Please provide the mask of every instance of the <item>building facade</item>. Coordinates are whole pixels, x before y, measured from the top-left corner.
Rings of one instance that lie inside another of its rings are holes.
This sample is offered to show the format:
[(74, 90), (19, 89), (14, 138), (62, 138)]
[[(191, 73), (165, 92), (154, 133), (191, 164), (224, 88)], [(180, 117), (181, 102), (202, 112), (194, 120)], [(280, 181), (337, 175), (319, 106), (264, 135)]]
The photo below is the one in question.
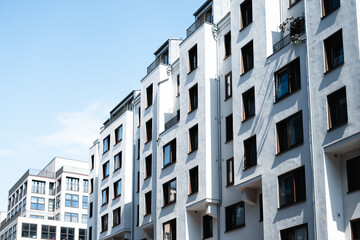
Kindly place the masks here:
[[(90, 150), (92, 169), (90, 175), (94, 182), (94, 190), (89, 199), (93, 202), (95, 218), (89, 220), (89, 239), (283, 239), (360, 239), (360, 124), (356, 120), (360, 119), (359, 40), (359, 23), (360, 2), (352, 0), (208, 0), (194, 13), (195, 21), (187, 30), (185, 39), (169, 39), (154, 53), (155, 59), (147, 69), (147, 74), (140, 82), (140, 90), (133, 92), (110, 112), (110, 118), (104, 123), (99, 138)], [(106, 197), (106, 192), (116, 195), (116, 183), (120, 178), (123, 191), (119, 199)], [(121, 151), (123, 164), (118, 174), (112, 170)], [(124, 134), (120, 144), (116, 142), (120, 125)], [(105, 177), (107, 166), (110, 166), (109, 177)]]
[(8, 210), (6, 219), (1, 222), (0, 233), (1, 240), (26, 239), (52, 239), (83, 240), (87, 239), (88, 199), (89, 184), (88, 177), (88, 163), (79, 161), (55, 157), (42, 171), (28, 170), (9, 191), (9, 195)]

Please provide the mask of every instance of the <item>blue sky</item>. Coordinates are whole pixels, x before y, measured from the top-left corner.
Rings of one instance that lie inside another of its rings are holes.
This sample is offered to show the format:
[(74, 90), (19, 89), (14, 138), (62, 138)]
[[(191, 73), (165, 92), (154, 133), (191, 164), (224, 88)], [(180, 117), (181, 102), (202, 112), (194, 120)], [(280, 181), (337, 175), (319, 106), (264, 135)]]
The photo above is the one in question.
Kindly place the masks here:
[(98, 136), (100, 125), (109, 117), (108, 112), (132, 90), (140, 88), (140, 80), (146, 75), (146, 68), (154, 59), (153, 52), (169, 38), (185, 37), (186, 29), (195, 21), (192, 15), (206, 0), (190, 0), (174, 1), (170, 0), (136, 1), (114, 0), (51, 0), (0, 0), (0, 7), (0, 164), (0, 211), (6, 211), (8, 191), (28, 168), (40, 169), (56, 156), (88, 161), (88, 149)]

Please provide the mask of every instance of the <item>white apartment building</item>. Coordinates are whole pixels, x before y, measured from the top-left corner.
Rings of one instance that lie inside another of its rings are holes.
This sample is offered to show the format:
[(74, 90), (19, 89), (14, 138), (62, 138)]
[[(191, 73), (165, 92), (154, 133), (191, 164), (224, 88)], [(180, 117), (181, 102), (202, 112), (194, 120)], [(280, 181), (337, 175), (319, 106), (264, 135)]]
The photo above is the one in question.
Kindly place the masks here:
[[(359, 77), (360, 61), (360, 23), (359, 19), (360, 3), (355, 0), (208, 0), (194, 13), (195, 21), (187, 30), (185, 39), (169, 39), (154, 53), (155, 61), (149, 65), (146, 76), (140, 82), (141, 89), (130, 94), (110, 113), (111, 117), (104, 125), (99, 138), (90, 150), (91, 159), (95, 159), (93, 175), (95, 186), (93, 200), (98, 199), (97, 216), (90, 224), (89, 239), (190, 239), (276, 239), (287, 240), (360, 239), (360, 122), (360, 81)], [(124, 137), (121, 144), (131, 144), (126, 151), (128, 168), (120, 170), (128, 173), (127, 184), (122, 178), (122, 187), (129, 190), (120, 197), (124, 203), (117, 205), (110, 201), (101, 207), (104, 189), (109, 188), (112, 194), (116, 180), (110, 171), (109, 180), (103, 180), (104, 164), (110, 161), (110, 168), (116, 163), (112, 156), (118, 152), (111, 144), (108, 154), (104, 150), (105, 142), (116, 143), (116, 129), (121, 125), (131, 134)], [(130, 211), (121, 212), (120, 224), (124, 221), (130, 225), (118, 229), (114, 209), (120, 205), (123, 210), (127, 203)], [(118, 117), (113, 116), (125, 102), (128, 104)], [(104, 215), (114, 223), (102, 220)]]
[(15, 184), (9, 191), (9, 195), (8, 210), (6, 219), (1, 222), (0, 231), (1, 240), (28, 239), (42, 239), (83, 240), (87, 239), (88, 199), (88, 192), (89, 188), (88, 175), (89, 170), (87, 162), (55, 157), (45, 168), (39, 171), (29, 169)]

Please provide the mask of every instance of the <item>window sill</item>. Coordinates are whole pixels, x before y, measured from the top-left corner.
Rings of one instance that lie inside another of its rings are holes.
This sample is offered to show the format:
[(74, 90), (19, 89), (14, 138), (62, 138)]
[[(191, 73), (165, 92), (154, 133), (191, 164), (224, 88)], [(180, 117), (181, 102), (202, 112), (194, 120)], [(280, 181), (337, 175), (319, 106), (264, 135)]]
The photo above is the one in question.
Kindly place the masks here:
[(176, 200), (175, 200), (171, 202), (170, 202), (167, 204), (162, 206), (162, 210), (163, 209), (167, 207), (175, 204), (176, 202)]
[(248, 117), (242, 120), (242, 123), (244, 123), (251, 120), (252, 119), (257, 115), (255, 114), (253, 115)]
[(227, 183), (226, 187), (225, 185), (226, 188), (234, 186), (234, 183)]
[(278, 99), (275, 95), (275, 100), (274, 104), (275, 104), (283, 100), (284, 99), (285, 99), (292, 95), (301, 90), (301, 85), (299, 88), (287, 94), (282, 96), (279, 98)]
[(171, 166), (177, 162), (175, 161), (173, 162), (172, 162), (162, 167), (162, 171), (163, 170)]
[[(150, 141), (151, 143), (152, 139), (147, 140), (144, 144), (145, 145), (147, 145)], [(138, 159), (139, 159), (139, 158), (138, 157)]]
[(188, 156), (189, 155), (197, 151), (199, 149), (197, 148), (193, 150), (188, 152)]
[(244, 171), (248, 170), (257, 166), (257, 164), (254, 165), (246, 167), (243, 168), (243, 172)]
[(360, 187), (359, 189), (352, 190), (347, 192), (346, 194), (351, 194), (355, 192), (359, 192), (360, 191)]
[(324, 72), (324, 75), (326, 75), (339, 68), (344, 65), (345, 62), (343, 60), (343, 62), (332, 68)]
[(225, 144), (227, 144), (234, 141), (232, 140), (234, 139), (229, 139), (225, 141)]
[(112, 228), (114, 228), (120, 225), (120, 223), (119, 223), (115, 225), (114, 224)]
[(301, 142), (296, 144), (288, 149), (284, 150), (280, 152), (276, 153), (276, 156), (278, 156), (290, 151), (302, 145), (303, 145), (304, 141)]
[(196, 67), (188, 72), (187, 75), (189, 75), (197, 69), (198, 67), (196, 65)]
[(109, 203), (105, 203), (100, 206), (103, 207), (107, 205)]
[(148, 216), (151, 215), (151, 212), (147, 213), (143, 216), (146, 217)]
[(340, 4), (339, 7), (335, 8), (331, 11), (327, 13), (320, 18), (322, 20), (326, 18), (330, 15), (338, 10), (341, 6)]
[(251, 71), (254, 67), (253, 66), (249, 69), (248, 69), (241, 74), (240, 76), (243, 76), (247, 73)]
[(101, 154), (104, 155), (110, 151), (108, 150), (104, 152)]
[(223, 59), (224, 60), (225, 60), (231, 56), (231, 54), (227, 55), (225, 55)]
[(300, 204), (306, 202), (306, 198), (303, 200), (291, 203), (278, 207), (278, 210), (280, 210), (288, 208), (292, 206)]
[(146, 180), (151, 178), (151, 175), (147, 176), (143, 179)]
[(239, 31), (240, 32), (241, 32), (245, 29), (252, 24), (253, 21), (252, 21), (247, 25), (242, 27)]
[(346, 125), (347, 125), (348, 122), (347, 121), (338, 125), (328, 129), (327, 131), (330, 132), (334, 131), (334, 130), (342, 127)]
[(116, 196), (112, 199), (114, 200), (121, 197), (121, 193), (119, 196)]
[(102, 178), (102, 181), (106, 180), (109, 176), (105, 176), (107, 177)]
[(224, 101), (226, 102), (228, 100), (232, 98), (232, 95), (225, 97)]
[(194, 192), (192, 192), (188, 194), (188, 197), (192, 196), (198, 193), (198, 191)]
[(152, 105), (153, 104), (147, 106), (146, 105), (145, 110), (149, 109)]
[(120, 143), (121, 141), (122, 143), (122, 139), (120, 140), (114, 144), (114, 147)]
[(245, 224), (243, 224), (243, 225), (235, 227), (235, 228), (228, 230), (224, 231), (224, 233), (228, 233), (239, 229), (245, 227)]
[(196, 108), (192, 109), (187, 113), (190, 114), (191, 114), (191, 113), (196, 111), (198, 108), (197, 106)]
[(119, 167), (119, 168), (114, 170), (113, 173), (115, 173), (121, 169), (121, 167)]
[(296, 1), (294, 4), (289, 4), (288, 11), (290, 9), (299, 3), (301, 0)]

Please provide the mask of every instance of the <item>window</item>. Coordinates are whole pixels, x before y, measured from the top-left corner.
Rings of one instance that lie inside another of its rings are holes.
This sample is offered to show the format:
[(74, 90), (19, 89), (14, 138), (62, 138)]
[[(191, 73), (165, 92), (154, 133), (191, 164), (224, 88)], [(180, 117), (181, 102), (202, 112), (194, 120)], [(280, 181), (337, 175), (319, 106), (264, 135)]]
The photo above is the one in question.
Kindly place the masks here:
[(82, 208), (88, 208), (88, 196), (83, 196), (82, 201)]
[(153, 101), (153, 86), (152, 84), (150, 85), (146, 88), (146, 108), (150, 107), (152, 105)]
[(55, 239), (56, 237), (56, 226), (54, 226), (42, 225), (42, 230), (41, 239)]
[(86, 240), (87, 239), (86, 236), (86, 229), (79, 229), (79, 240)]
[(93, 170), (94, 168), (94, 155), (91, 155), (90, 168), (90, 170)]
[(360, 190), (360, 156), (358, 156), (346, 162), (347, 172), (348, 191), (349, 192)]
[(207, 215), (203, 216), (203, 239), (209, 238), (213, 237), (213, 218), (211, 216)]
[(197, 110), (198, 104), (198, 86), (196, 83), (194, 86), (189, 89), (189, 112), (191, 112), (195, 110), (196, 108)]
[(195, 167), (189, 170), (189, 195), (193, 194), (194, 193), (198, 192), (199, 178), (198, 170), (198, 166)]
[(55, 199), (49, 199), (48, 206), (48, 211), (50, 212), (54, 212), (55, 208)]
[(246, 169), (251, 167), (257, 165), (257, 154), (256, 139), (256, 135), (255, 135), (244, 141), (244, 169)]
[(77, 213), (73, 213), (65, 212), (65, 214), (64, 221), (67, 222), (72, 222), (77, 223), (78, 221), (78, 215)]
[(41, 181), (37, 181), (33, 180), (32, 183), (32, 193), (45, 194), (45, 182)]
[(66, 194), (65, 197), (65, 206), (68, 207), (73, 207), (78, 208), (79, 204), (79, 196), (77, 195), (70, 194)]
[(82, 214), (82, 221), (80, 222), (87, 224), (88, 220), (88, 215), (86, 214)]
[(262, 194), (259, 194), (259, 216), (260, 214), (259, 218), (259, 222), (262, 222), (263, 220), (263, 201)]
[(137, 194), (139, 192), (140, 186), (140, 171), (138, 171), (137, 174)]
[(145, 179), (149, 178), (150, 176), (151, 178), (152, 172), (152, 154), (148, 155), (145, 159)]
[(195, 45), (195, 46), (191, 48), (188, 52), (189, 58), (189, 72), (191, 72), (197, 68), (197, 45)]
[(114, 199), (121, 196), (121, 179), (117, 181), (113, 184), (114, 190)]
[(79, 191), (79, 179), (77, 178), (66, 177), (66, 190)]
[(138, 127), (140, 127), (141, 123), (141, 107), (139, 107), (138, 110)]
[(242, 29), (248, 26), (252, 21), (252, 1), (250, 0), (246, 0), (240, 5), (241, 17), (241, 29)]
[(138, 148), (137, 147), (138, 150), (137, 159), (140, 159), (140, 151), (141, 153), (140, 148), (140, 140), (139, 138), (137, 142)]
[(102, 205), (104, 205), (108, 203), (109, 199), (109, 188), (105, 188), (102, 192)]
[(355, 220), (351, 221), (351, 225), (352, 237), (353, 240), (359, 240), (360, 238), (360, 219)]
[(336, 10), (336, 9), (340, 7), (340, 0), (322, 0), (322, 8), (323, 16), (325, 16), (331, 13)]
[(146, 124), (146, 143), (152, 140), (152, 119), (151, 119), (147, 121)]
[(89, 239), (87, 240), (92, 240), (92, 228), (90, 225), (89, 230)]
[(171, 164), (176, 162), (176, 139), (173, 139), (172, 141), (165, 145), (164, 144), (163, 151), (163, 167), (165, 167)]
[(281, 239), (282, 240), (286, 240), (301, 239), (306, 240), (308, 239), (307, 232), (307, 224), (306, 224), (286, 229), (280, 231)]
[(122, 139), (123, 133), (123, 127), (121, 124), (119, 127), (115, 129), (115, 144), (119, 143)]
[(306, 197), (305, 180), (305, 169), (304, 167), (300, 167), (300, 168), (293, 170), (278, 177), (279, 183), (280, 207), (288, 206), (289, 205), (302, 201), (304, 201)]
[(151, 213), (151, 204), (152, 200), (151, 202), (152, 198), (151, 200), (152, 196), (152, 192), (150, 191), (146, 193), (145, 196), (145, 215), (147, 215)]
[(109, 151), (110, 147), (110, 135), (107, 136), (107, 137), (103, 139), (103, 154)]
[(232, 72), (228, 73), (225, 77), (225, 100), (226, 100), (232, 97)]
[(250, 89), (242, 94), (243, 104), (243, 120), (246, 120), (254, 116), (255, 116), (255, 98), (254, 87), (253, 87)]
[(104, 232), (108, 230), (108, 214), (105, 214), (105, 215), (101, 217), (101, 232)]
[(275, 96), (276, 100), (279, 100), (286, 96), (290, 95), (301, 87), (300, 78), (300, 62), (299, 58), (298, 58), (293, 61), (284, 67), (279, 70), (275, 73)]
[(302, 117), (302, 113), (300, 110), (299, 112), (287, 118), (276, 124), (278, 140), (277, 145), (278, 154), (292, 148), (295, 147), (303, 142), (303, 132)]
[(83, 192), (86, 193), (89, 191), (89, 181), (86, 179), (84, 179), (83, 182)]
[(177, 97), (180, 96), (180, 74), (177, 75), (176, 90), (176, 95)]
[(103, 179), (107, 178), (109, 176), (110, 168), (110, 163), (108, 160), (105, 164), (104, 162), (102, 169), (103, 167)]
[(228, 33), (224, 35), (224, 40), (225, 54), (225, 58), (229, 57), (231, 54), (231, 32), (228, 32)]
[(189, 129), (189, 153), (190, 153), (198, 149), (198, 125), (197, 125), (193, 126), (193, 127)]
[(75, 230), (76, 229), (72, 228), (61, 227), (61, 231), (60, 234), (61, 232), (60, 236), (61, 234), (61, 239), (72, 240), (74, 240)]
[(45, 200), (44, 198), (36, 197), (31, 197), (31, 209), (35, 210), (39, 210), (43, 211), (44, 209), (45, 204)]
[(89, 214), (89, 218), (91, 218), (93, 215), (93, 202), (90, 202)]
[(227, 185), (225, 186), (230, 186), (234, 184), (234, 163), (233, 158), (231, 158), (226, 161), (226, 171)]
[(289, 0), (289, 8), (296, 4), (298, 2), (302, 0)]
[(94, 179), (92, 179), (94, 178), (90, 179), (90, 193), (93, 193), (94, 187)]
[(113, 211), (113, 227), (114, 227), (120, 224), (121, 222), (121, 207), (119, 207), (114, 210)]
[(327, 96), (328, 106), (329, 129), (332, 129), (342, 125), (348, 122), (347, 111), (346, 90), (345, 86), (335, 92)]
[(241, 49), (242, 57), (242, 74), (246, 73), (247, 72), (252, 69), (254, 65), (253, 52), (253, 41), (252, 41), (247, 44)]
[(339, 30), (339, 31), (335, 33), (326, 39), (324, 41), (325, 53), (325, 57), (326, 71), (329, 71), (336, 68), (344, 63), (344, 56), (343, 45), (342, 34), (342, 30)]
[(17, 227), (16, 223), (13, 227), (13, 239), (16, 239), (17, 235)]
[(30, 215), (30, 218), (37, 219), (44, 219), (44, 216), (38, 215)]
[(163, 185), (163, 206), (165, 206), (176, 201), (176, 178), (169, 181), (164, 184)]
[(232, 140), (233, 140), (233, 115), (231, 114), (227, 116), (225, 120), (226, 126), (225, 125), (226, 129), (226, 132), (225, 130), (226, 136), (225, 136), (226, 138), (226, 142), (228, 142)]
[[(59, 197), (62, 195), (59, 194), (56, 198), (56, 200), (55, 205), (56, 209), (60, 208), (60, 202), (61, 198)], [(24, 208), (25, 210), (25, 205)]]
[(35, 238), (36, 240), (37, 236), (37, 224), (34, 224), (22, 223), (22, 237), (31, 238)]
[(230, 231), (231, 230), (236, 229), (245, 225), (245, 213), (244, 202), (242, 201), (232, 205), (225, 208), (226, 220), (226, 231)]
[(139, 220), (140, 216), (139, 205), (137, 205), (137, 213), (136, 226), (139, 226)]
[(49, 185), (49, 195), (55, 195), (55, 183), (54, 182), (50, 182)]
[(163, 240), (176, 240), (176, 219), (173, 219), (167, 222), (163, 223)]
[(121, 168), (122, 166), (122, 152), (120, 152), (114, 156), (114, 171), (115, 171)]

